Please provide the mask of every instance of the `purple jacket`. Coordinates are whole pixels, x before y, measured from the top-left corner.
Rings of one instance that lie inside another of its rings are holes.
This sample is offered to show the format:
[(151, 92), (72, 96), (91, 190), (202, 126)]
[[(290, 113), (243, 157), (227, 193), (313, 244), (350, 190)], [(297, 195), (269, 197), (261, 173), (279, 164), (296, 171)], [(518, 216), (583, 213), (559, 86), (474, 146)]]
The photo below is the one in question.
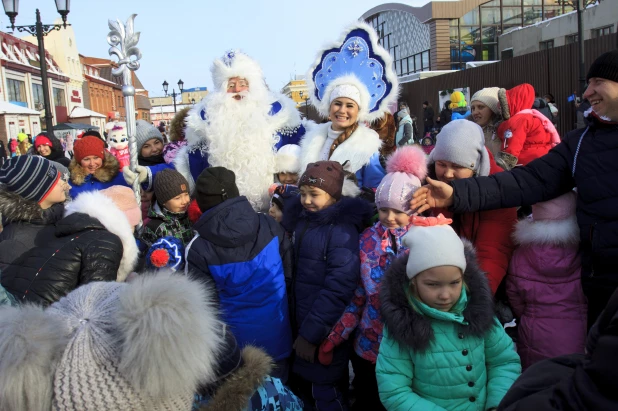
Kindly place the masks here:
[(514, 239), (519, 245), (512, 256), (506, 281), (507, 294), (515, 315), (519, 320), (517, 349), (520, 356), (523, 370), (542, 359), (568, 354), (584, 353), (587, 319), (587, 303), (581, 287), (581, 257), (578, 251), (579, 232), (575, 217), (565, 220), (553, 221), (547, 220), (535, 221), (530, 218), (519, 221), (514, 232)]

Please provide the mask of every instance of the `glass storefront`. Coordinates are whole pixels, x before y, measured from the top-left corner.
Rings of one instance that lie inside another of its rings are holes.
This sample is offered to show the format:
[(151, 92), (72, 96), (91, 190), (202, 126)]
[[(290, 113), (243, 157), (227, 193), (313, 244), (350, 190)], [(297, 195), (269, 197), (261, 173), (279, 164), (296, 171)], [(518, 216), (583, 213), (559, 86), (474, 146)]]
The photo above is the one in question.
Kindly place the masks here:
[(430, 62), (430, 34), (429, 27), (421, 22), (411, 13), (392, 11), (385, 11), (372, 16), (366, 22), (375, 28), (379, 36), (381, 45), (388, 50), (394, 62), (395, 70), (398, 76), (403, 76), (422, 71), (427, 71), (431, 69)]
[(573, 11), (573, 6), (562, 0), (491, 0), (465, 14), (462, 18), (450, 20), (451, 69), (465, 69), (465, 63), (471, 61), (484, 61), (499, 60), (498, 48), (498, 36), (511, 29), (530, 25)]

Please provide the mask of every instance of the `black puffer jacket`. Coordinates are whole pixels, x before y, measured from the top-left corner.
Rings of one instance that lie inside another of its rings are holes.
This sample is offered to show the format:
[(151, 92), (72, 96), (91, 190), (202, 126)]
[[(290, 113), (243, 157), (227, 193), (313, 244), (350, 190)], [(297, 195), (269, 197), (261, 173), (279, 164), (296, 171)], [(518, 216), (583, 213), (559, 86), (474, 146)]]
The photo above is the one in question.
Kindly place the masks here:
[(122, 212), (116, 208), (111, 200), (98, 192), (83, 194), (67, 206), (64, 218), (52, 225), (47, 225), (37, 233), (34, 239), (34, 247), (20, 255), (10, 263), (2, 273), (2, 285), (20, 301), (27, 301), (45, 305), (49, 305), (79, 286), (94, 281), (123, 281), (131, 271), (137, 259), (137, 248), (128, 221)]
[(64, 206), (60, 204), (55, 205), (49, 209), (43, 210), (36, 202), (25, 199), (19, 195), (7, 190), (5, 185), (0, 185), (0, 213), (2, 217), (3, 230), (0, 234), (0, 269), (4, 278), (7, 267), (20, 256), (36, 246), (36, 239), (39, 232), (47, 227), (52, 226), (63, 217)]
[(594, 116), (588, 129), (578, 129), (567, 134), (562, 142), (545, 155), (522, 167), (485, 177), (457, 180), (452, 183), (454, 190), (454, 203), (452, 209), (455, 213), (521, 206), (528, 206), (555, 198), (577, 187), (578, 194), (576, 214), (580, 232), (582, 259), (582, 283), (589, 300), (589, 317), (591, 325), (605, 305), (614, 289), (618, 288), (618, 183), (618, 124), (603, 122)]

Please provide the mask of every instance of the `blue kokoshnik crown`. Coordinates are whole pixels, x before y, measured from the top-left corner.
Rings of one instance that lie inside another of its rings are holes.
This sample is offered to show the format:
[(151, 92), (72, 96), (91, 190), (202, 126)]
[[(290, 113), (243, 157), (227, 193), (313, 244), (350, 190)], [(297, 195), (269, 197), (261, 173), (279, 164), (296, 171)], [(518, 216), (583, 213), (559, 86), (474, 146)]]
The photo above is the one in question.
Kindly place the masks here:
[(328, 116), (331, 94), (338, 86), (349, 85), (356, 87), (360, 92), (359, 111), (359, 121), (372, 121), (383, 116), (383, 112), (388, 110), (389, 105), (396, 103), (398, 92), (398, 83), (391, 56), (379, 43), (377, 34), (373, 28), (365, 23), (358, 21), (344, 31), (342, 40), (320, 51), (315, 62), (312, 66), (307, 77), (311, 93), (311, 99), (312, 103), (324, 117)]

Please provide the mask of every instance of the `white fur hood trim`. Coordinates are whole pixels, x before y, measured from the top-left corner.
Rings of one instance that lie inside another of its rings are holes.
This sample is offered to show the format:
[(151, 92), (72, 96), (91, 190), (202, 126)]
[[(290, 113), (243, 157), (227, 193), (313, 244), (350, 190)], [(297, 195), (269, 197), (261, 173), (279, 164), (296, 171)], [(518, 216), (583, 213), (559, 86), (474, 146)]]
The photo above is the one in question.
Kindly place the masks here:
[[(336, 148), (329, 160), (336, 161), (342, 164), (347, 161), (351, 162), (344, 168), (348, 171), (355, 173), (369, 162), (372, 155), (379, 151), (382, 143), (377, 133), (373, 130), (360, 124), (357, 129), (346, 141)], [(327, 138), (328, 130), (332, 123), (328, 122), (317, 126), (304, 136), (300, 143), (301, 149), (301, 172), (305, 170), (308, 164), (320, 160), (319, 156), (323, 146)]]
[(580, 238), (579, 229), (575, 215), (573, 217), (563, 220), (551, 220), (535, 221), (531, 218), (522, 219), (516, 224), (513, 238), (518, 245), (551, 245), (560, 246), (575, 245), (579, 244)]
[(117, 281), (122, 283), (133, 270), (137, 263), (139, 251), (129, 221), (123, 212), (117, 208), (113, 200), (97, 191), (81, 193), (71, 202), (65, 207), (65, 217), (75, 213), (83, 213), (95, 218), (110, 232), (120, 238), (123, 246), (123, 254), (117, 274)]
[(176, 171), (183, 175), (189, 184), (189, 193), (193, 194), (195, 186), (195, 182), (192, 175), (190, 171), (189, 156), (188, 158), (189, 150), (190, 146), (183, 146), (177, 153), (172, 163)]

